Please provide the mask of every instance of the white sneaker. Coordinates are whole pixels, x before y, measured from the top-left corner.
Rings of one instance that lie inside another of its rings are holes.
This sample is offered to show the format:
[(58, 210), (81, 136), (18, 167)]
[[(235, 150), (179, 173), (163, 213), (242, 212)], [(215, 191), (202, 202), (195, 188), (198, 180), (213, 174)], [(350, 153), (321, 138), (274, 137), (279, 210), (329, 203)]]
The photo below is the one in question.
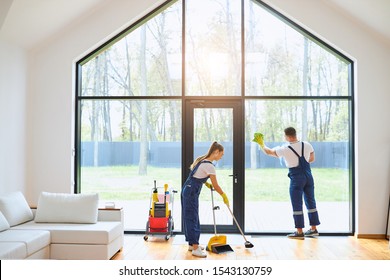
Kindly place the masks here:
[(207, 257), (207, 254), (202, 250), (200, 246), (195, 250), (192, 250), (192, 255), (196, 257), (204, 258)]
[[(193, 251), (193, 245), (189, 245), (188, 250), (189, 251)], [(198, 248), (202, 248), (200, 249), (202, 250), (206, 249), (204, 247), (199, 245)]]

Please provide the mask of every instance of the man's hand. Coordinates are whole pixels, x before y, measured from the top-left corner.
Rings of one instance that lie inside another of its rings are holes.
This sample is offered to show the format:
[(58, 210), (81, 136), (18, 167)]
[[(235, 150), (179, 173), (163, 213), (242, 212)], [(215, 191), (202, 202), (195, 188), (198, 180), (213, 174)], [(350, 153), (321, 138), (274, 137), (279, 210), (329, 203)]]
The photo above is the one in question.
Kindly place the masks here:
[(254, 133), (254, 139), (251, 141), (258, 143), (263, 150), (264, 146), (264, 136), (263, 134), (258, 132), (259, 133)]

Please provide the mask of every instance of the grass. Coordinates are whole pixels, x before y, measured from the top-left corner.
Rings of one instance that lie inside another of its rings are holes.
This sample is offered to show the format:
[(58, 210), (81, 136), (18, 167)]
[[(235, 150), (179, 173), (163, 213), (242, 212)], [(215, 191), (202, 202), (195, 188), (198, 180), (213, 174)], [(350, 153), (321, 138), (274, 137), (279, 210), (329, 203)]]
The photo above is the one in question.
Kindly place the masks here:
[[(97, 192), (102, 200), (140, 200), (149, 199), (154, 185), (154, 180), (156, 180), (157, 186), (162, 188), (165, 183), (180, 193), (181, 185), (181, 169), (177, 168), (164, 168), (148, 167), (148, 174), (142, 176), (138, 175), (138, 166), (112, 166), (110, 167), (83, 167), (81, 177), (81, 187), (83, 193), (92, 192)], [(287, 176), (287, 169), (279, 168), (269, 168), (265, 169), (246, 169), (245, 174), (245, 196), (246, 201), (289, 201), (289, 196), (288, 192), (289, 180)], [(315, 181), (316, 201), (348, 201), (349, 193), (349, 171), (343, 169), (313, 168), (312, 170)], [(232, 191), (231, 187), (232, 177), (229, 177), (231, 170), (221, 169), (217, 170), (218, 182), (231, 198)], [(201, 195), (201, 199), (206, 200), (210, 200), (210, 193), (204, 188)]]

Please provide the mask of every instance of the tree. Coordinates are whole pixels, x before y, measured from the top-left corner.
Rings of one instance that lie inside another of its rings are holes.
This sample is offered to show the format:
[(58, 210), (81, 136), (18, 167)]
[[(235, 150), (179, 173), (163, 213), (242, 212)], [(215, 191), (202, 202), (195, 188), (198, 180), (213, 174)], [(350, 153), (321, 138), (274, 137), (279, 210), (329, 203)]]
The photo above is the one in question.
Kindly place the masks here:
[[(147, 102), (141, 102), (141, 110), (140, 133), (140, 150), (139, 171), (139, 175), (146, 175), (147, 173), (148, 146), (147, 137), (148, 124), (147, 115)], [(140, 33), (141, 37), (141, 43), (139, 51), (140, 51), (140, 68), (141, 88), (141, 92), (142, 96), (147, 96), (147, 80), (146, 59), (145, 55), (146, 45), (146, 25), (143, 25), (140, 27), (141, 31)]]

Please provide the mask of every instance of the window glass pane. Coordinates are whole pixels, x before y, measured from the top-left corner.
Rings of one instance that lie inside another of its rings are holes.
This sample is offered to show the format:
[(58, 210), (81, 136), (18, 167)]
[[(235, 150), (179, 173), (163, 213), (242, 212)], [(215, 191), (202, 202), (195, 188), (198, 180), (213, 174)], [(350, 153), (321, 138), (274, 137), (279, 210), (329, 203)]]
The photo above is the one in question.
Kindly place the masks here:
[(254, 1), (246, 1), (245, 38), (245, 94), (255, 96), (349, 96), (348, 81), (348, 69), (349, 63), (324, 48), (293, 28), (258, 4)]
[[(291, 126), (296, 128), (299, 140), (309, 141), (314, 148), (316, 160), (311, 165), (313, 175), (315, 182), (315, 193), (321, 224), (321, 232), (349, 232), (350, 218), (349, 212), (350, 202), (350, 167), (349, 102), (345, 101), (326, 100), (320, 101), (299, 101), (277, 100), (270, 101), (248, 100), (246, 104), (246, 130), (245, 195), (246, 231), (251, 232), (265, 232), (290, 231), (294, 229), (289, 193), (289, 180), (287, 176), (288, 170), (278, 158), (267, 156), (261, 151), (256, 143), (252, 142), (254, 132), (262, 132), (267, 146), (271, 148), (285, 144), (284, 135), (284, 128)], [(305, 211), (305, 224), (308, 225), (308, 219)]]
[[(288, 188), (287, 168), (277, 159), (265, 156), (251, 140), (255, 131), (263, 132), (268, 145), (272, 147), (284, 144), (283, 129), (287, 126), (295, 126), (302, 140), (310, 141), (315, 149), (317, 160), (312, 165), (322, 232), (350, 232), (352, 223), (352, 197), (351, 130), (353, 102), (351, 85), (352, 77), (350, 60), (282, 17), (275, 14), (257, 0), (187, 0), (168, 2), (78, 63), (79, 73), (77, 99), (80, 116), (76, 129), (82, 141), (76, 144), (81, 149), (77, 156), (77, 188), (83, 192), (99, 192), (102, 203), (112, 201), (124, 208), (126, 217), (135, 217), (125, 220), (125, 230), (144, 231), (149, 209), (151, 191), (156, 180), (158, 188), (166, 184), (179, 191), (173, 211), (176, 231), (181, 231), (180, 193), (182, 173), (181, 164), (189, 159), (182, 159), (182, 136), (182, 101), (202, 100), (206, 105), (208, 101), (246, 94), (240, 100), (245, 103), (245, 116), (240, 116), (240, 122), (245, 125), (245, 199), (235, 198), (238, 212), (245, 207), (245, 229), (249, 232), (270, 232), (291, 231), (293, 224)], [(232, 110), (224, 108), (208, 108), (194, 109), (194, 157), (204, 153), (213, 140), (221, 141), (225, 148), (225, 156), (217, 164), (218, 179), (229, 197), (233, 196), (232, 178), (233, 146)], [(202, 224), (211, 224), (210, 192), (204, 191), (201, 198), (202, 208)], [(217, 224), (232, 224), (231, 215), (222, 212)], [(245, 92), (242, 94), (242, 70), (245, 77)], [(242, 28), (245, 28), (244, 49), (242, 51)], [(181, 19), (185, 2), (185, 22)], [(182, 69), (185, 74), (185, 83), (182, 83)], [(244, 50), (245, 65), (241, 64)], [(245, 11), (241, 14), (242, 1)], [(184, 54), (185, 65), (181, 65)], [(182, 33), (185, 37), (183, 47)]]
[[(213, 163), (215, 165), (218, 183), (230, 199), (231, 210), (233, 207), (233, 181), (230, 175), (234, 173), (233, 170), (233, 108), (194, 108), (194, 159), (207, 153), (212, 142), (216, 141), (224, 147), (224, 155), (220, 160)], [(202, 224), (213, 224), (212, 206), (211, 201), (211, 192), (208, 188), (204, 187), (201, 192), (199, 201), (200, 205), (200, 214), (199, 218)], [(233, 223), (231, 216), (227, 208), (222, 206), (220, 196), (217, 192), (213, 192), (213, 196), (215, 205), (221, 205), (219, 211), (214, 211), (216, 224), (221, 225)]]
[[(125, 224), (125, 230), (144, 230), (148, 216), (151, 191), (156, 180), (158, 187), (162, 187), (166, 183), (171, 187), (179, 191), (181, 187), (181, 101), (149, 101), (143, 100), (125, 101), (121, 100), (113, 101), (104, 100), (100, 101), (85, 100), (81, 102), (82, 108), (81, 135), (81, 167), (80, 188), (83, 193), (98, 192), (102, 202), (113, 201), (116, 205), (124, 207), (126, 217)], [(175, 228), (180, 230), (181, 226), (180, 196), (176, 194), (173, 212), (175, 223)]]
[(161, 12), (133, 30), (127, 35), (111, 45), (109, 48), (90, 60), (82, 66), (82, 82), (81, 95), (86, 96), (174, 96), (181, 95), (181, 5), (179, 1)]
[(190, 0), (186, 2), (186, 32), (186, 95), (207, 96), (224, 95), (233, 96), (237, 96), (241, 95), (241, 43), (240, 21), (241, 1), (237, 0), (233, 1), (219, 0)]

